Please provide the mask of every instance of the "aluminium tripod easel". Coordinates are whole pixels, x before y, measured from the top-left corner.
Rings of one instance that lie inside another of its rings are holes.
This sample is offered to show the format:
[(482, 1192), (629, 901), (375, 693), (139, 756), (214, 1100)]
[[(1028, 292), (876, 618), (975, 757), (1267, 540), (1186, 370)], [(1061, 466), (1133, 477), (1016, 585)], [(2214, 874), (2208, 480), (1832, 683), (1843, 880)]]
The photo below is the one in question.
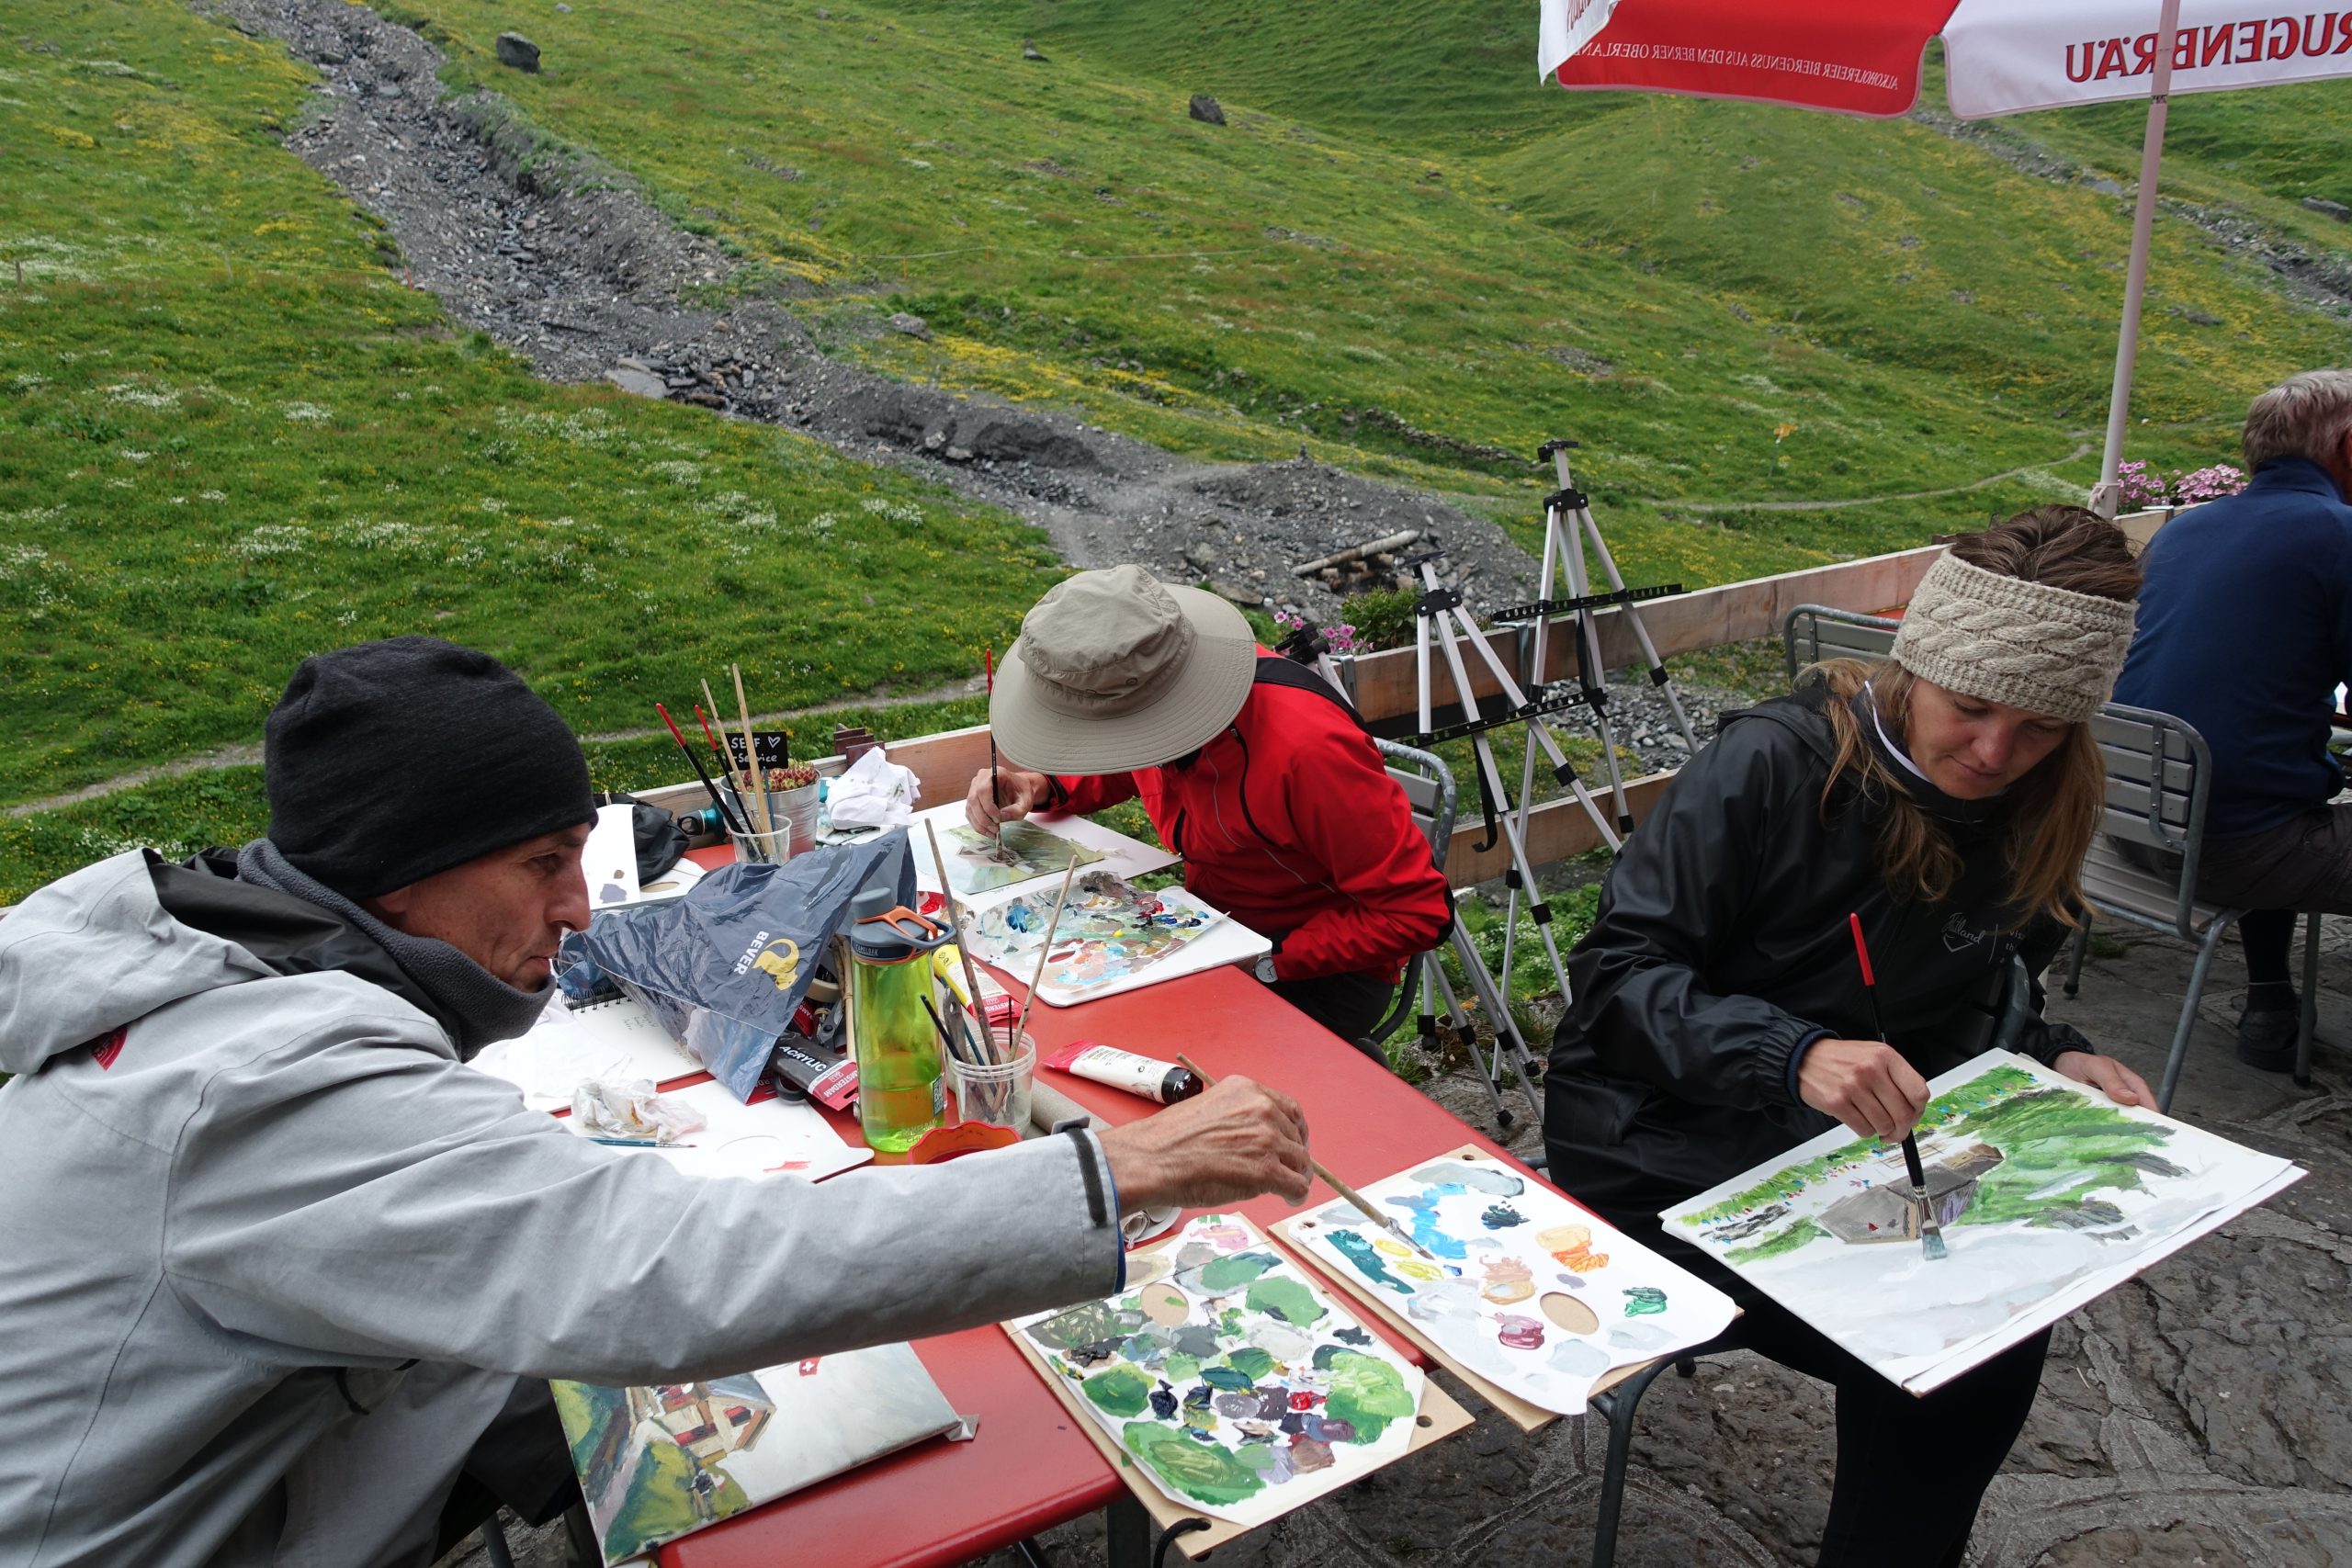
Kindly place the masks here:
[[(1620, 841), (1555, 738), (1545, 717), (1587, 703), (1581, 692), (1530, 700), (1463, 607), (1463, 594), (1439, 583), (1433, 551), (1412, 560), (1423, 589), (1416, 603), (1416, 667), (1419, 732), (1409, 743), (1426, 749), (1446, 740), (1468, 739), (1472, 743), (1487, 835), (1483, 851), (1500, 840), (1510, 846), (1507, 873), (1514, 926), (1519, 895), (1523, 890), (1562, 996), (1569, 995), (1569, 980), (1550, 925), (1552, 910), (1540, 894), (1522, 839), (1523, 803), (1513, 804), (1488, 739), (1494, 729), (1523, 724), (1530, 756), (1539, 745), (1552, 761), (1556, 779), (1570, 789), (1612, 851)], [(1494, 1021), (1497, 1058), (1508, 1063), (1532, 1103), (1538, 1105), (1528, 1071), (1532, 1056), (1508, 1007), (1510, 966), (1498, 983), (1458, 920), (1451, 938), (1467, 979)], [(1460, 649), (1464, 641), (1475, 651), (1503, 694), (1503, 712), (1491, 715), (1481, 708)], [(1438, 727), (1432, 682), (1432, 646), (1440, 651), (1461, 716), (1459, 723)], [(1481, 1064), (1500, 1118), (1505, 1117), (1496, 1085), (1498, 1076), (1482, 1058)], [(1433, 982), (1444, 992), (1450, 1014), (1462, 1015), (1441, 973)], [(1506, 929), (1506, 952), (1515, 930)], [(1435, 1012), (1425, 997), (1424, 1014)]]

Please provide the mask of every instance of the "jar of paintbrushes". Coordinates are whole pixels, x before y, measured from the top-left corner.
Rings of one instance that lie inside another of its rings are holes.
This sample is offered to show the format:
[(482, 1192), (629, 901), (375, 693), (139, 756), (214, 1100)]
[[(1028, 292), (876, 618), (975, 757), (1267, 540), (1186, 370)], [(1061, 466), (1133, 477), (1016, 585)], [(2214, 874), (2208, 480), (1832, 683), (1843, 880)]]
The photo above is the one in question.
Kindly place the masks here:
[(817, 770), (807, 763), (736, 773), (733, 778), (752, 781), (749, 789), (731, 782), (718, 785), (721, 797), (741, 828), (729, 829), (741, 859), (762, 863), (779, 863), (815, 846), (820, 791)]
[(1035, 1040), (1025, 1032), (1016, 1034), (1012, 1025), (991, 1026), (984, 1045), (968, 1032), (944, 1036), (956, 1043), (948, 1063), (962, 1121), (1005, 1127), (1025, 1134), (1030, 1123), (1036, 1049)]

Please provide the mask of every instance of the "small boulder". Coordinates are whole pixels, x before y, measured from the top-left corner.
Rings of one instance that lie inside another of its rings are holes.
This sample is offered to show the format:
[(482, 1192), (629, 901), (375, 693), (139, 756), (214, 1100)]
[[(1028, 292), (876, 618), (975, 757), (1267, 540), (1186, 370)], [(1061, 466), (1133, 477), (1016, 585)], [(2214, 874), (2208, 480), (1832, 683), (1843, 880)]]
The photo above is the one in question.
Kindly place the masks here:
[(540, 51), (535, 43), (519, 34), (507, 32), (497, 35), (495, 41), (496, 60), (503, 65), (530, 73), (537, 73), (540, 70)]
[(1222, 563), (1221, 552), (1213, 545), (1204, 541), (1195, 541), (1185, 546), (1182, 552), (1182, 558), (1189, 566), (1204, 574), (1212, 572)]
[(1263, 595), (1254, 588), (1227, 581), (1210, 579), (1206, 583), (1208, 592), (1238, 606), (1248, 608), (1262, 607), (1265, 602)]
[(1225, 126), (1227, 122), (1224, 113), (1216, 99), (1207, 94), (1194, 94), (1190, 98), (1189, 114), (1193, 119), (1217, 126)]
[(920, 316), (905, 312), (892, 314), (888, 319), (888, 325), (895, 331), (906, 335), (926, 340), (931, 337), (931, 332), (926, 321)]
[(1036, 62), (1046, 62), (1048, 58), (1036, 48), (1032, 40), (1024, 39), (1023, 45), (1023, 56), (1025, 60)]
[(2339, 222), (2352, 221), (2352, 208), (2342, 203), (2317, 197), (2307, 197), (2301, 204), (2304, 209), (2331, 218)]
[(664, 378), (633, 363), (626, 361), (605, 371), (605, 378), (623, 390), (639, 396), (659, 400), (667, 398), (669, 389)]

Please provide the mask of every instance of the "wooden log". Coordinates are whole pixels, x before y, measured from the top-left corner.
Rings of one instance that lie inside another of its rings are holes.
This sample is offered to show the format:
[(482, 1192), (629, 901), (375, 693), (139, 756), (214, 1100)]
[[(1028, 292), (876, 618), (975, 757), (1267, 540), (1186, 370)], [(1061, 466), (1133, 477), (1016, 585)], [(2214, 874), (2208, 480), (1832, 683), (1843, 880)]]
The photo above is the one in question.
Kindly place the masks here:
[[(1643, 604), (1637, 609), (1662, 657), (1779, 634), (1789, 613), (1805, 603), (1869, 613), (1904, 604), (1942, 548), (1930, 547), (1737, 582)], [(1353, 698), (1360, 714), (1375, 728), (1393, 728), (1386, 721), (1412, 718), (1417, 704), (1415, 650), (1409, 647), (1355, 658), (1340, 667), (1351, 674)], [(1603, 664), (1612, 670), (1637, 664), (1643, 659), (1623, 606), (1595, 615)], [(1573, 617), (1555, 620), (1547, 640), (1545, 681), (1573, 680), (1575, 671)], [(1506, 668), (1518, 671), (1518, 631), (1505, 628), (1485, 634)], [(1498, 686), (1466, 648), (1464, 652), (1476, 696), (1494, 695)], [(1450, 680), (1439, 674), (1434, 695), (1442, 702), (1453, 696)]]
[(1422, 530), (1416, 528), (1398, 532), (1293, 568), (1293, 576), (1303, 578), (1312, 576), (1326, 568), (1333, 568), (1410, 545), (1421, 536)]

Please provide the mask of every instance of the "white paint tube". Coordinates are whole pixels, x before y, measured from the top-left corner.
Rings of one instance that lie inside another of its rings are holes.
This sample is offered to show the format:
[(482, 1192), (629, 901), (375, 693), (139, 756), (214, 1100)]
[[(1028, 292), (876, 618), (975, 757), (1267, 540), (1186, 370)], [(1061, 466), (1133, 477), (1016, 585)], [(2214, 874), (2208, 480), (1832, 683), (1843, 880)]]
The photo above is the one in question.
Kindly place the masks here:
[(1069, 1043), (1046, 1058), (1043, 1065), (1164, 1104), (1188, 1099), (1202, 1092), (1204, 1087), (1196, 1075), (1180, 1065), (1148, 1057), (1101, 1043), (1080, 1040)]

